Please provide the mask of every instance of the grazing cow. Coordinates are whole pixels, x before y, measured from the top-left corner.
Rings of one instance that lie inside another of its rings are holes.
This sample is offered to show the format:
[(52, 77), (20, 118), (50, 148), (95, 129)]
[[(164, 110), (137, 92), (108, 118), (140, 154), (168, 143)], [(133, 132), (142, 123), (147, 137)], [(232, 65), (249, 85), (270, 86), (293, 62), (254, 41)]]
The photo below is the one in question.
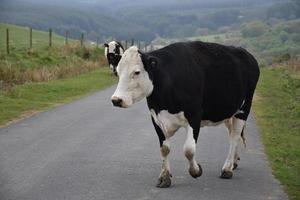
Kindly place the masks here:
[(171, 183), (171, 176), (168, 155), (170, 151), (170, 139), (180, 127), (184, 127), (187, 133), (187, 137), (184, 146), (184, 153), (189, 163), (189, 172), (192, 177), (196, 178), (202, 175), (201, 166), (195, 160), (196, 145), (200, 128), (206, 126), (214, 126), (224, 123), (229, 130), (230, 140), (229, 152), (221, 171), (220, 178), (232, 178), (234, 169), (236, 168), (239, 157), (237, 150), (238, 146), (244, 138), (244, 129), (250, 110), (253, 96), (259, 76), (259, 67), (254, 57), (244, 49), (235, 47), (203, 42), (188, 42), (186, 43), (175, 43), (161, 49), (147, 53), (141, 53), (137, 47), (131, 47), (125, 51), (117, 69), (119, 80), (116, 90), (111, 99), (114, 106), (126, 108), (146, 97), (153, 124), (159, 138), (161, 155), (163, 159), (163, 166), (158, 180), (157, 187), (169, 187)]
[(107, 43), (104, 44), (105, 50), (105, 57), (107, 58), (109, 65), (110, 68), (112, 72), (116, 75), (117, 75), (116, 69), (119, 62), (124, 52), (124, 49), (120, 42), (115, 41), (111, 41), (111, 42), (107, 44)]

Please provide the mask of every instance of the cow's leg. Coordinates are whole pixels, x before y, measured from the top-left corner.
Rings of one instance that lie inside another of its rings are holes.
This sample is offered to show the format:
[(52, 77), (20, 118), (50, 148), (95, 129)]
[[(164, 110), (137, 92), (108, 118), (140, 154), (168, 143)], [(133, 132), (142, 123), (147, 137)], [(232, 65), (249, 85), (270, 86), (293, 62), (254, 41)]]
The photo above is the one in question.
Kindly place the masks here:
[[(226, 160), (222, 168), (221, 176), (219, 177), (229, 179), (230, 177), (231, 179), (233, 175), (232, 170), (233, 170), (235, 166), (235, 162), (237, 166), (237, 161), (239, 158), (237, 151), (238, 146), (241, 140), (241, 135), (242, 135), (245, 124), (245, 121), (237, 118), (235, 117), (229, 120), (231, 120), (231, 125), (229, 129), (230, 143), (230, 145), (228, 155)], [(228, 127), (227, 123), (226, 126)]]
[(161, 188), (165, 188), (170, 186), (171, 184), (171, 175), (172, 177), (170, 170), (170, 166), (169, 162), (168, 157), (170, 150), (170, 144), (169, 139), (166, 139), (163, 143), (163, 144), (160, 149), (161, 154), (163, 163), (162, 162), (162, 167), (161, 172), (159, 176), (159, 178), (156, 186)]
[(116, 77), (117, 75), (117, 69), (116, 71), (117, 66), (113, 66), (113, 73)]
[[(195, 159), (196, 145), (196, 140), (194, 137), (194, 131), (192, 127), (188, 126), (186, 128), (187, 136), (183, 149), (184, 149), (184, 153), (189, 162), (189, 171), (190, 175), (194, 178), (200, 177), (202, 174), (202, 169), (200, 165), (200, 164), (197, 163)], [(197, 134), (198, 136), (198, 133)]]
[(160, 128), (155, 122), (153, 118), (152, 117), (152, 121), (155, 128), (157, 134), (159, 138), (160, 146), (160, 150), (163, 163), (162, 166), (161, 172), (159, 176), (158, 181), (156, 186), (160, 188), (165, 188), (170, 187), (171, 183), (171, 177), (170, 166), (169, 162), (168, 157), (170, 150), (170, 144), (169, 139), (166, 139), (165, 136)]
[[(240, 160), (239, 153), (239, 142), (236, 146), (234, 157), (234, 163), (233, 170), (235, 170), (238, 166), (238, 161)], [(225, 121), (225, 126), (227, 127), (229, 135), (230, 136), (232, 131), (233, 123), (233, 118), (231, 118)]]

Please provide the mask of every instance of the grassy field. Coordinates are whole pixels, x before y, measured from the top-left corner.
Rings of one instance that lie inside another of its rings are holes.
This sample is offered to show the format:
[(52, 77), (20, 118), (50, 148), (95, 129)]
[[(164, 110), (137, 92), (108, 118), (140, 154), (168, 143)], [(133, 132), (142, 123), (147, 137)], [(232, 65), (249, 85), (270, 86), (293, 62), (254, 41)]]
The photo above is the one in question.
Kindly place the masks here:
[(300, 200), (300, 117), (300, 74), (288, 72), (287, 70), (281, 69), (270, 69), (262, 68), (260, 80), (257, 88), (256, 95), (253, 107), (255, 114), (267, 155), (272, 165), (273, 173), (278, 180), (282, 183), (291, 200)]
[[(11, 52), (20, 49), (29, 48), (29, 27), (25, 27), (8, 24), (0, 23), (0, 53), (5, 53), (6, 49), (6, 31), (7, 27), (9, 30)], [(49, 44), (49, 34), (50, 33), (36, 30), (33, 30), (32, 35), (33, 39), (32, 40), (33, 48), (38, 48), (47, 47)], [(54, 33), (52, 33), (52, 45), (55, 46), (63, 46), (65, 43), (65, 38), (61, 36)], [(78, 43), (79, 45), (79, 41), (69, 39), (70, 44), (74, 44)]]
[(0, 90), (0, 125), (5, 125), (10, 121), (16, 119), (24, 117), (29, 116), (33, 113), (45, 110), (60, 104), (62, 104), (78, 98), (109, 86), (115, 83), (116, 79), (113, 75), (112, 77), (108, 68), (101, 68), (101, 69), (71, 78), (38, 83), (29, 83), (13, 87), (11, 90)]
[(26, 82), (40, 82), (75, 76), (84, 73), (97, 69), (101, 66), (107, 65), (104, 56), (103, 49), (97, 48), (83, 48), (76, 46), (63, 46), (65, 47), (42, 48), (38, 50), (23, 51), (23, 50), (13, 52), (9, 55), (5, 55), (0, 58), (0, 89), (9, 86), (22, 84)]
[[(5, 42), (5, 33), (6, 27), (9, 27), (11, 34), (11, 39), (12, 46), (10, 54), (8, 56), (5, 51), (0, 52), (0, 89), (22, 84), (28, 82), (40, 82), (71, 77), (97, 69), (101, 66), (107, 65), (104, 56), (103, 48), (89, 47), (80, 47), (79, 42), (74, 40), (70, 41), (69, 45), (64, 45), (64, 38), (53, 33), (53, 45), (51, 48), (47, 46), (48, 38), (48, 32), (34, 31), (34, 35), (36, 44), (30, 49), (24, 45), (16, 45), (19, 44), (23, 44), (23, 41), (28, 41), (29, 28), (12, 25), (0, 24), (0, 31), (1, 35), (0, 42), (2, 48), (6, 46), (2, 44)], [(14, 46), (18, 46), (18, 48), (14, 48)]]

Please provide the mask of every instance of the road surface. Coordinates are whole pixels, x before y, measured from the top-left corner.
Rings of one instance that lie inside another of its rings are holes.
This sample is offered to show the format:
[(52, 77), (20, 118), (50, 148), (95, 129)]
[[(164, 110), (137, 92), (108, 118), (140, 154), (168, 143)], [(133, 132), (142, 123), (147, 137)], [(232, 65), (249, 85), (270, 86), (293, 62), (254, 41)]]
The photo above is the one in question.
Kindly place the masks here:
[(0, 200), (148, 200), (152, 199), (171, 200), (232, 200), (236, 199), (251, 200), (283, 200), (287, 198), (279, 183), (272, 175), (261, 144), (253, 118), (249, 118), (246, 133), (248, 147), (242, 152), (239, 167), (234, 173), (233, 179), (229, 180), (220, 179), (219, 174), (228, 150), (227, 130), (222, 126), (201, 129), (197, 149), (197, 159), (203, 169), (203, 174), (199, 179), (194, 179), (189, 176), (187, 169), (188, 165), (182, 150), (185, 134), (182, 129), (172, 138), (170, 160), (173, 177), (171, 188), (161, 189), (155, 187), (161, 166), (158, 139), (151, 123), (149, 111), (147, 110), (145, 101), (141, 102), (129, 109), (112, 108), (110, 98), (114, 90), (114, 86), (105, 90), (66, 105), (60, 106), (47, 112), (41, 113), (5, 128), (0, 129)]

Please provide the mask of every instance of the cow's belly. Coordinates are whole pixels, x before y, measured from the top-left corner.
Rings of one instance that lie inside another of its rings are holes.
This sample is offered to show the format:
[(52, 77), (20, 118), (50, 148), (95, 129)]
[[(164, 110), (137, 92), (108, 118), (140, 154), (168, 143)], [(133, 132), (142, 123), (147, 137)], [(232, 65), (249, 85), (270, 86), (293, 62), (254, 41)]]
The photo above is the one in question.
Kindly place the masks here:
[[(174, 114), (169, 113), (167, 110), (162, 110), (157, 115), (153, 109), (150, 110), (150, 111), (153, 118), (155, 122), (162, 130), (166, 138), (172, 137), (175, 133), (180, 127), (187, 127), (189, 124), (187, 120), (184, 115), (184, 112), (182, 111), (178, 113)], [(208, 120), (204, 120), (200, 122), (200, 126), (202, 127), (209, 126), (217, 126), (223, 123), (224, 123), (228, 122), (230, 118), (217, 122), (213, 122)]]
[(184, 116), (184, 112), (182, 111), (178, 113), (174, 114), (169, 113), (167, 110), (164, 110), (160, 111), (157, 115), (153, 109), (150, 110), (150, 111), (153, 118), (155, 122), (162, 130), (165, 136), (168, 138), (174, 135), (177, 130), (181, 127), (184, 127), (188, 125), (188, 122)]
[(210, 126), (217, 126), (223, 123), (224, 123), (228, 122), (230, 118), (217, 122), (215, 122), (207, 120), (202, 120), (200, 125), (201, 127)]

